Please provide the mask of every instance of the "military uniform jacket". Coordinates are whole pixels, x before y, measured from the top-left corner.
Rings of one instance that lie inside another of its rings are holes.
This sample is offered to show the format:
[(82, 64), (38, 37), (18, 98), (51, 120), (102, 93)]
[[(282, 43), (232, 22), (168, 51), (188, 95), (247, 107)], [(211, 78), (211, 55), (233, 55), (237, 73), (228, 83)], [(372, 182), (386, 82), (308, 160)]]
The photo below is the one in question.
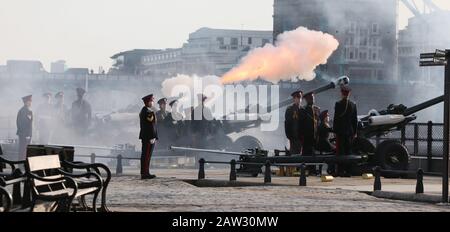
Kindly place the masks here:
[(357, 115), (357, 109), (355, 103), (347, 99), (343, 99), (335, 104), (335, 108), (334, 123), (333, 127), (336, 134), (341, 135), (352, 136), (356, 134), (357, 130), (357, 122), (358, 124)]
[(17, 126), (17, 132), (16, 134), (21, 137), (30, 137), (33, 135), (32, 134), (33, 114), (31, 110), (24, 106), (20, 109), (18, 113), (16, 122)]
[(290, 106), (286, 109), (285, 116), (285, 131), (286, 137), (290, 140), (295, 139), (299, 139), (300, 137), (300, 133), (301, 129), (300, 124), (300, 106), (299, 108), (296, 104)]
[(319, 117), (318, 115), (319, 108), (316, 106), (312, 105), (308, 105), (303, 108), (300, 112), (301, 112), (300, 116), (301, 128), (301, 132), (304, 138), (314, 138), (314, 140), (316, 140), (318, 135), (317, 131), (318, 127), (318, 121)]
[(88, 128), (91, 118), (91, 107), (89, 103), (85, 100), (83, 98), (80, 102), (80, 100), (73, 102), (72, 107), (72, 119), (74, 124), (80, 126), (84, 128)]
[(155, 112), (151, 110), (146, 107), (143, 107), (139, 115), (140, 119), (140, 130), (139, 139), (144, 140), (158, 139), (157, 129), (156, 124), (157, 121)]

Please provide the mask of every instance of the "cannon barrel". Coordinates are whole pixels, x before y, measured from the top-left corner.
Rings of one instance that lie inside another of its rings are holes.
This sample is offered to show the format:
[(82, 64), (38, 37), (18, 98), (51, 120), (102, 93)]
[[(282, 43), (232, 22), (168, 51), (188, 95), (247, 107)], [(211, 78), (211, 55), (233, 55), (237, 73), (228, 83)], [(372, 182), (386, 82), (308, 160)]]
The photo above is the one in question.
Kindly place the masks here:
[[(308, 94), (312, 93), (316, 94), (327, 91), (327, 90), (336, 88), (336, 86), (344, 86), (349, 84), (349, 79), (347, 76), (344, 76), (340, 77), (334, 81), (328, 84), (304, 93), (304, 97), (305, 96)], [(292, 104), (292, 98), (287, 98), (289, 99), (286, 99), (277, 104), (275, 104), (269, 107), (267, 111), (270, 112), (275, 109), (285, 107), (291, 104)]]
[(185, 151), (198, 152), (202, 152), (214, 154), (218, 154), (234, 156), (246, 156), (250, 155), (250, 154), (243, 152), (234, 152), (217, 150), (207, 149), (203, 149), (184, 147), (170, 146), (171, 151), (172, 150), (179, 151)]
[(444, 101), (444, 95), (441, 96), (436, 98), (435, 98), (417, 105), (406, 109), (404, 113), (403, 114), (404, 116), (408, 116), (420, 111), (427, 108), (440, 103)]

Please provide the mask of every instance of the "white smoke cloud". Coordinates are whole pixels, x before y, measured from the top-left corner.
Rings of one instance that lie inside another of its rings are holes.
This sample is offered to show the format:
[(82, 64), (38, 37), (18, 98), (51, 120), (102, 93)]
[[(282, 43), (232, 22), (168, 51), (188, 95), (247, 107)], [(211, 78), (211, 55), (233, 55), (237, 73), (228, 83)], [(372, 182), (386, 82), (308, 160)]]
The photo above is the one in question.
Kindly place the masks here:
[(254, 49), (251, 51), (241, 60), (239, 65), (227, 73), (222, 78), (222, 83), (233, 83), (246, 80), (253, 80), (260, 78), (271, 82), (276, 83), (282, 80), (311, 80), (315, 78), (314, 71), (319, 64), (326, 64), (327, 60), (338, 47), (339, 43), (332, 35), (317, 31), (313, 31), (303, 27), (300, 27), (295, 30), (283, 33), (278, 36), (275, 46), (271, 44), (267, 44), (263, 47)]

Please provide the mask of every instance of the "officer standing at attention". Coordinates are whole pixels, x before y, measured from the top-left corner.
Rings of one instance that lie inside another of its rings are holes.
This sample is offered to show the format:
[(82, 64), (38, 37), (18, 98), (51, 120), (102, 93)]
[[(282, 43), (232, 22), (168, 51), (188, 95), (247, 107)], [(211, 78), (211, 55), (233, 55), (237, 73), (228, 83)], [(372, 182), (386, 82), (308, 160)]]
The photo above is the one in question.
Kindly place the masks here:
[(142, 144), (141, 165), (141, 169), (140, 173), (141, 175), (141, 179), (151, 179), (157, 176), (150, 174), (149, 170), (151, 157), (157, 140), (158, 139), (157, 128), (156, 126), (157, 122), (156, 114), (152, 108), (154, 103), (153, 93), (142, 98), (145, 105), (140, 112), (139, 116), (140, 120), (140, 130), (139, 139), (141, 139)]
[[(351, 89), (345, 87), (341, 88), (341, 93), (342, 99), (335, 104), (334, 126), (333, 126), (336, 136), (336, 145), (337, 154), (341, 156), (347, 155), (351, 155), (352, 145), (352, 140), (356, 137), (357, 131), (357, 109), (356, 104), (349, 99)], [(342, 166), (344, 167), (338, 169), (338, 176), (349, 176), (349, 171), (347, 166)]]
[(18, 156), (18, 160), (25, 160), (27, 155), (26, 153), (27, 147), (31, 142), (32, 135), (33, 119), (33, 113), (31, 109), (32, 95), (30, 95), (22, 98), (24, 105), (19, 111), (17, 117), (16, 123), (17, 127), (17, 134), (19, 138)]
[(294, 103), (286, 109), (285, 116), (285, 134), (289, 141), (290, 147), (289, 153), (292, 155), (300, 155), (302, 148), (301, 132), (300, 123), (300, 110), (302, 99), (303, 91), (296, 91), (291, 94), (293, 98)]

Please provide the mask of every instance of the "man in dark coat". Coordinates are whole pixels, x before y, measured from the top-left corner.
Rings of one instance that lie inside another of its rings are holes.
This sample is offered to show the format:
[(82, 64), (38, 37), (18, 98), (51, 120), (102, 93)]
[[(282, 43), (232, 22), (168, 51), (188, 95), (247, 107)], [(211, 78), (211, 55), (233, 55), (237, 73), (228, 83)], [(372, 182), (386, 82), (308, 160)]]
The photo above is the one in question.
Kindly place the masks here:
[(307, 104), (301, 111), (300, 119), (302, 126), (301, 125), (302, 130), (301, 132), (303, 136), (303, 155), (311, 156), (314, 155), (314, 149), (317, 144), (318, 135), (317, 131), (318, 127), (319, 112), (320, 108), (314, 105), (315, 101), (314, 94), (310, 93), (304, 96)]
[(27, 147), (31, 142), (32, 135), (33, 119), (33, 113), (31, 109), (32, 99), (32, 95), (30, 95), (22, 98), (24, 105), (19, 111), (18, 113), (16, 122), (17, 126), (17, 134), (19, 138), (18, 156), (18, 160), (25, 160), (27, 155), (26, 153)]
[(163, 142), (164, 146), (169, 145), (170, 138), (175, 136), (173, 131), (172, 130), (173, 124), (170, 112), (169, 113), (166, 109), (167, 103), (167, 98), (163, 98), (159, 100), (158, 101), (159, 109), (156, 113), (158, 134), (159, 140), (158, 142)]
[(142, 143), (141, 164), (141, 169), (140, 173), (141, 175), (141, 179), (151, 179), (157, 176), (150, 174), (149, 170), (151, 157), (157, 140), (158, 140), (157, 125), (157, 121), (156, 114), (153, 108), (154, 100), (153, 93), (142, 98), (145, 105), (141, 110), (139, 115), (140, 121), (140, 129), (139, 140), (140, 138)]
[(83, 99), (84, 95), (86, 92), (85, 90), (81, 88), (77, 88), (76, 90), (78, 99), (74, 102), (72, 104), (71, 115), (72, 113), (72, 121), (74, 128), (79, 135), (85, 135), (90, 125), (92, 116), (91, 108), (90, 103)]
[(289, 141), (290, 147), (289, 153), (292, 155), (300, 155), (302, 148), (301, 132), (300, 123), (300, 104), (301, 106), (303, 91), (296, 91), (290, 95), (294, 98), (293, 99), (294, 103), (286, 109), (285, 116), (285, 134)]
[[(356, 104), (348, 99), (351, 91), (348, 87), (343, 87), (341, 90), (342, 99), (335, 104), (334, 126), (333, 126), (336, 136), (336, 149), (338, 155), (351, 155), (353, 137), (355, 139), (357, 132), (357, 109)], [(343, 175), (348, 176), (348, 166), (344, 166), (338, 170), (339, 175)]]
[(52, 104), (52, 94), (48, 93), (44, 93), (43, 96), (44, 102), (37, 107), (36, 112), (36, 122), (37, 130), (39, 133), (39, 140), (40, 144), (48, 144), (52, 135), (52, 130), (55, 122), (54, 119), (54, 107)]

